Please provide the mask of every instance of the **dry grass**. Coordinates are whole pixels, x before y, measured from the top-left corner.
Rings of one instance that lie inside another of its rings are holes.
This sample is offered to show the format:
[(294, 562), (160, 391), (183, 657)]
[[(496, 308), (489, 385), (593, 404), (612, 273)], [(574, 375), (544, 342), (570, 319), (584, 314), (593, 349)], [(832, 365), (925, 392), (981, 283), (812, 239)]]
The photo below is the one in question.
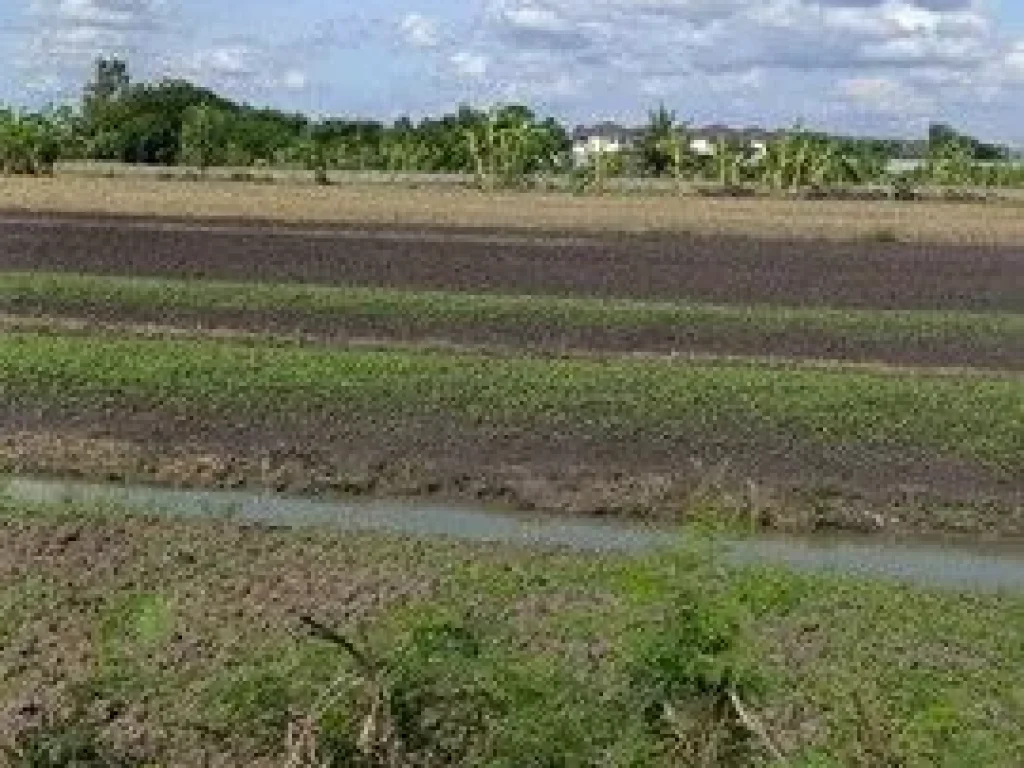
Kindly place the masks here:
[(1017, 206), (995, 204), (816, 201), (639, 197), (579, 197), (566, 194), (528, 193), (484, 193), (460, 189), (413, 189), (382, 186), (309, 188), (225, 182), (178, 182), (143, 179), (0, 178), (0, 209), (177, 216), (259, 218), (295, 222), (318, 222), (433, 225), (625, 232), (675, 231), (841, 239), (866, 239), (965, 244), (1016, 244), (1024, 242), (1024, 217)]

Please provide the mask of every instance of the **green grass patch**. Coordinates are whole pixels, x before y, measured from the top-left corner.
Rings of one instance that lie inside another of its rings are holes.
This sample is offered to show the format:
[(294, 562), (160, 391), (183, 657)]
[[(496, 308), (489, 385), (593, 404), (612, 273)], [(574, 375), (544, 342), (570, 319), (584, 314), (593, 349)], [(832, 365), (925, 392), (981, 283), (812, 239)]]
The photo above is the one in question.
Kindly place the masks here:
[[(98, 679), (80, 687), (75, 719), (25, 736), (21, 743), (49, 752), (54, 741), (104, 756), (91, 765), (283, 763), (284, 733), (297, 716), (316, 711), (321, 759), (332, 765), (375, 765), (360, 755), (359, 737), (375, 701), (384, 700), (376, 720), (392, 727), (400, 764), (501, 766), (542, 765), (668, 766), (697, 764), (713, 733), (717, 758), (704, 764), (727, 766), (768, 765), (764, 745), (721, 711), (721, 692), (736, 692), (793, 766), (1019, 766), (1024, 758), (1024, 643), (1024, 596), (1009, 594), (970, 594), (841, 576), (802, 574), (774, 567), (727, 568), (707, 544), (644, 558), (531, 553), (490, 546), (317, 531), (237, 530), (223, 521), (163, 521), (76, 509), (98, 534), (123, 536), (123, 572), (101, 575), (76, 553), (39, 561), (31, 549), (10, 548), (12, 565), (33, 565), (0, 577), (0, 588), (39, 595), (37, 615), (13, 617), (19, 631), (38, 639), (28, 647), (47, 649), (53, 622), (36, 620), (38, 614), (70, 617), (89, 632), (63, 635), (60, 643), (92, 643)], [(413, 571), (434, 585), (409, 603), (376, 602), (353, 615), (356, 592), (323, 590), (324, 574), (343, 579), (370, 572), (381, 595), (408, 586)], [(65, 515), (39, 508), (15, 510), (6, 502), (0, 514), (18, 519), (18, 531), (0, 530), (3, 544), (28, 535), (45, 546), (66, 535)], [(368, 666), (337, 645), (305, 634), (296, 616), (311, 611), (363, 649)], [(66, 662), (61, 654), (43, 653), (9, 672), (13, 682), (32, 680), (37, 664), (50, 673)], [(123, 763), (112, 760), (119, 730), (131, 728), (145, 757)], [(134, 715), (131, 721), (88, 720), (97, 700)], [(238, 600), (239, 586), (287, 583), (258, 600)], [(67, 595), (33, 592), (37, 578), (60, 579), (71, 587)], [(197, 556), (186, 564), (167, 555), (185, 542)], [(201, 583), (188, 602), (172, 597)], [(177, 632), (188, 632), (189, 644), (173, 643)], [(118, 666), (117, 686), (109, 686), (111, 666)], [(159, 572), (160, 591), (149, 588)]]
[(931, 449), (1019, 468), (1024, 456), (1024, 380), (972, 376), (961, 378), (719, 363), (679, 364), (668, 362), (513, 359), (395, 350), (335, 350), (198, 341), (78, 338), (13, 332), (0, 339), (0, 392), (3, 396), (42, 399), (62, 404), (143, 404), (198, 413), (220, 410), (253, 414), (285, 414), (296, 409), (407, 418), (442, 415), (475, 423), (556, 426), (586, 432), (648, 431), (653, 435), (693, 429), (765, 431), (831, 443), (855, 443)]
[(336, 318), (340, 323), (347, 319), (393, 320), (426, 327), (444, 325), (527, 327), (540, 324), (568, 329), (600, 328), (622, 330), (692, 329), (730, 333), (810, 333), (834, 335), (853, 340), (910, 340), (976, 339), (993, 341), (1024, 338), (1024, 315), (1001, 313), (859, 310), (808, 308), (721, 306), (697, 303), (677, 303), (536, 296), (516, 296), (285, 284), (271, 284), (29, 273), (0, 273), (0, 305), (64, 308), (71, 307), (136, 310), (239, 311), (292, 311)]

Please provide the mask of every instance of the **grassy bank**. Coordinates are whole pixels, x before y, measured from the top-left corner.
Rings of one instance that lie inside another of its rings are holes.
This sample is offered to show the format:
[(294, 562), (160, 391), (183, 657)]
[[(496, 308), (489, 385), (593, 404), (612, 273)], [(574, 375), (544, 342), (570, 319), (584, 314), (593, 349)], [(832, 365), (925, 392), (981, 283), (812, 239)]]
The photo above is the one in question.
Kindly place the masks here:
[(678, 364), (654, 361), (603, 362), (580, 360), (509, 359), (398, 350), (330, 350), (220, 342), (95, 338), (86, 343), (67, 337), (12, 332), (0, 340), (0, 390), (6, 400), (25, 399), (77, 406), (100, 404), (108, 407), (146, 405), (180, 409), (195, 416), (220, 410), (253, 418), (278, 413), (377, 414), (395, 418), (438, 417), (477, 424), (554, 426), (606, 435), (616, 432), (647, 433), (653, 438), (676, 430), (771, 432), (829, 444), (856, 443), (937, 451), (1012, 468), (1021, 466), (1024, 445), (1024, 383), (1016, 379), (972, 377), (954, 378), (734, 364)]
[(164, 182), (144, 179), (0, 178), (0, 209), (54, 212), (107, 213), (171, 216), (273, 219), (282, 221), (372, 223), (592, 231), (729, 233), (766, 237), (802, 237), (832, 239), (896, 239), (919, 242), (1018, 245), (1024, 238), (1024, 222), (1015, 206), (948, 203), (897, 204), (884, 202), (859, 202), (633, 197), (582, 197), (545, 193), (482, 193), (464, 190), (326, 187), (308, 188), (225, 182)]
[(0, 273), (0, 307), (30, 308), (41, 313), (60, 310), (99, 311), (110, 313), (138, 311), (281, 312), (306, 313), (334, 321), (342, 328), (346, 320), (391, 320), (408, 328), (430, 329), (436, 325), (509, 327), (515, 329), (543, 326), (568, 329), (675, 330), (698, 332), (829, 335), (837, 339), (901, 342), (911, 340), (969, 340), (984, 344), (1019, 343), (1024, 337), (1024, 315), (1000, 313), (846, 310), (822, 308), (743, 307), (702, 304), (532, 296), (517, 296), (284, 284), (269, 284), (32, 273)]
[[(420, 764), (524, 765), (767, 765), (774, 749), (796, 766), (967, 765), (1016, 766), (1022, 759), (1024, 604), (1018, 596), (968, 595), (842, 578), (805, 576), (770, 568), (723, 570), (708, 545), (646, 560), (595, 558), (445, 542), (242, 527), (226, 521), (178, 521), (84, 508), (27, 508), (0, 501), (0, 636), (5, 673), (0, 684), (0, 741), (15, 742), (23, 754), (74, 750), (83, 765), (172, 764), (281, 765), (287, 755), (286, 735), (315, 715), (317, 754), (333, 765), (381, 765), (385, 758), (421, 759)], [(356, 645), (358, 659), (335, 643), (311, 636), (304, 615), (337, 630)], [(747, 718), (738, 718), (731, 696), (742, 704)]]

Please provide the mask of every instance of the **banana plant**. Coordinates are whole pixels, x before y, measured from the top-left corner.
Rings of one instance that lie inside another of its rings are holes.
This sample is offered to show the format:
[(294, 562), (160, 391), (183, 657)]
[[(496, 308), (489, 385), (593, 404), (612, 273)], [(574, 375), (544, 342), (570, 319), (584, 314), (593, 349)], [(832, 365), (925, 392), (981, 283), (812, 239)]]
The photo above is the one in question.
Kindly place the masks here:
[(486, 190), (492, 190), (497, 186), (520, 186), (541, 162), (541, 129), (525, 116), (511, 109), (505, 110), (495, 108), (491, 110), (477, 125), (464, 129), (463, 133), (479, 186)]
[(496, 187), (497, 165), (497, 116), (495, 110), (491, 110), (477, 125), (464, 129), (464, 135), (468, 146), (468, 150), (473, 162), (478, 185), (486, 191), (491, 191)]
[(718, 137), (716, 144), (714, 160), (718, 182), (725, 189), (731, 189), (740, 185), (741, 177), (740, 170), (743, 157), (742, 153), (738, 147), (728, 141), (723, 137)]
[(854, 182), (868, 181), (872, 178), (869, 174), (862, 176), (856, 158), (849, 156), (842, 151), (842, 147), (835, 141), (826, 141), (816, 146), (810, 164), (808, 181), (812, 187), (818, 189)]
[(801, 139), (797, 133), (787, 132), (769, 143), (765, 156), (760, 167), (760, 182), (770, 190), (780, 193), (791, 187), (794, 179), (797, 175), (794, 169)]
[(945, 186), (961, 185), (970, 182), (972, 166), (972, 160), (969, 149), (961, 143), (956, 141), (948, 141), (930, 155), (925, 167), (926, 175), (931, 182)]
[(423, 166), (429, 150), (411, 134), (404, 134), (399, 137), (393, 136), (388, 138), (382, 146), (382, 153), (387, 171), (408, 173), (420, 170)]
[(0, 172), (12, 174), (39, 174), (51, 172), (55, 161), (59, 156), (61, 150), (59, 139), (50, 123), (44, 115), (30, 115), (7, 109), (0, 112)]
[(668, 130), (667, 134), (659, 139), (656, 143), (656, 148), (670, 158), (673, 176), (676, 183), (677, 191), (681, 193), (688, 161), (689, 141), (684, 126)]

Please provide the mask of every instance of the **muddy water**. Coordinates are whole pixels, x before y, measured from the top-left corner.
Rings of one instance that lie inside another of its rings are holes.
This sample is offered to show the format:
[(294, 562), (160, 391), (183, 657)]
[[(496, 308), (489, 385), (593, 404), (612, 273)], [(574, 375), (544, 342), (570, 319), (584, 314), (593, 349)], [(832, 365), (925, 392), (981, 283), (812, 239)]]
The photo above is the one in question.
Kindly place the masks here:
[[(581, 517), (557, 515), (532, 516), (485, 509), (406, 502), (356, 501), (320, 501), (267, 494), (214, 491), (191, 491), (20, 478), (8, 479), (2, 489), (7, 497), (17, 501), (50, 503), (70, 501), (189, 516), (229, 516), (241, 521), (290, 526), (326, 525), (343, 530), (377, 531), (417, 536), (440, 536), (534, 547), (566, 547), (580, 551), (642, 553), (678, 545), (684, 535), (670, 529)], [(983, 591), (1024, 591), (1024, 542), (984, 544), (959, 541), (908, 542), (858, 537), (793, 537), (771, 536), (726, 542), (725, 557), (737, 564), (770, 563), (807, 571), (822, 571), (877, 578), (894, 578), (924, 585)]]

